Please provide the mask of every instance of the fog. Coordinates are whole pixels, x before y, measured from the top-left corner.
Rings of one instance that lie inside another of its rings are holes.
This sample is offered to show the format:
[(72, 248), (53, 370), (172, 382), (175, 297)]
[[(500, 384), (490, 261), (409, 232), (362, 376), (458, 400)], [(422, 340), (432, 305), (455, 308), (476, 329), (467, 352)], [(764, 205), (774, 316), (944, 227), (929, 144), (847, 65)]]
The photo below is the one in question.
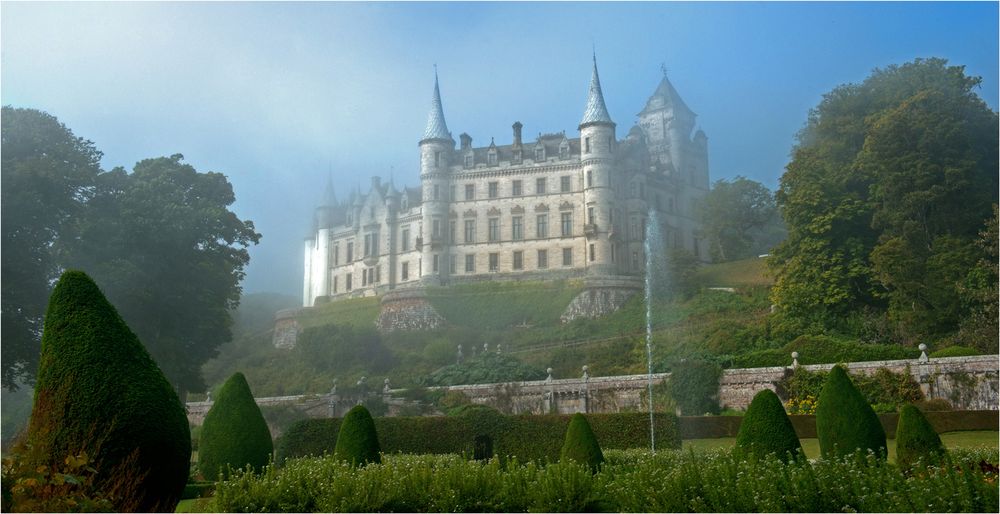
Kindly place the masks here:
[(437, 64), (446, 119), (454, 137), (467, 131), (478, 146), (510, 143), (512, 122), (522, 121), (526, 141), (540, 133), (564, 131), (573, 138), (586, 100), (592, 53), (596, 53), (605, 99), (622, 139), (660, 80), (662, 66), (708, 136), (711, 180), (742, 175), (775, 189), (797, 132), (823, 94), (839, 84), (862, 81), (872, 69), (924, 57), (943, 57), (984, 78), (980, 94), (994, 110), (998, 102), (997, 3), (705, 4), (503, 3), (499, 4), (283, 3), (3, 3), (0, 12), (0, 98), (3, 104), (45, 110), (104, 152), (103, 167), (132, 166), (140, 159), (181, 153), (199, 170), (227, 174), (236, 192), (235, 212), (254, 222), (263, 239), (252, 251), (244, 289), (301, 295), (303, 242), (329, 173), (341, 199), (358, 186), (366, 193), (372, 176), (393, 177), (397, 186), (418, 186), (418, 141), (425, 126)]

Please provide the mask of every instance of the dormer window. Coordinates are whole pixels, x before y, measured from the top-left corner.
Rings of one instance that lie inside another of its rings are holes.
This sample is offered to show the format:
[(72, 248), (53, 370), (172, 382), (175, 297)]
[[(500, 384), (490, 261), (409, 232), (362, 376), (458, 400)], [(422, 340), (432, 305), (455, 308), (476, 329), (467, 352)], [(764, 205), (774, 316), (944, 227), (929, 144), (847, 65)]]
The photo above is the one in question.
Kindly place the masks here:
[(569, 151), (570, 149), (568, 141), (564, 139), (561, 143), (559, 147), (559, 157), (562, 161), (569, 158)]
[(474, 156), (471, 154), (467, 154), (464, 158), (464, 167), (467, 168), (472, 168), (474, 163)]
[(437, 151), (439, 152), (435, 152), (434, 156), (435, 158), (435, 167), (440, 167), (441, 163), (441, 152)]
[(543, 145), (539, 144), (535, 146), (535, 161), (541, 162), (545, 160), (545, 149)]
[(487, 155), (488, 161), (488, 165), (492, 166), (497, 164), (497, 152), (495, 149), (491, 149), (488, 153)]
[(516, 163), (520, 163), (522, 160), (522, 150), (518, 149), (514, 151), (512, 160)]

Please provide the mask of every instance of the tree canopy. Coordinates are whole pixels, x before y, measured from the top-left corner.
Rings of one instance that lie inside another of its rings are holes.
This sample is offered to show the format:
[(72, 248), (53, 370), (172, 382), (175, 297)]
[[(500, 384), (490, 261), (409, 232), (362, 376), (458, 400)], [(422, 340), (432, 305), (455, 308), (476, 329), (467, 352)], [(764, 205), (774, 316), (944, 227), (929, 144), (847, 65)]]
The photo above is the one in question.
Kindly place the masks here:
[(776, 248), (771, 263), (778, 277), (772, 295), (784, 320), (799, 329), (850, 330), (864, 311), (887, 319), (893, 338), (901, 342), (940, 338), (953, 334), (971, 313), (960, 287), (969, 272), (987, 254), (978, 240), (997, 201), (998, 116), (974, 93), (981, 79), (967, 76), (962, 66), (948, 66), (944, 59), (919, 59), (909, 63), (875, 70), (863, 83), (840, 86), (829, 93), (811, 113), (777, 192), (777, 201), (788, 228), (788, 238)]
[(763, 184), (738, 175), (731, 181), (724, 179), (715, 182), (712, 189), (699, 203), (699, 213), (705, 233), (709, 241), (711, 254), (714, 260), (719, 261), (737, 260), (765, 253), (774, 245), (780, 241), (784, 234), (773, 193)]

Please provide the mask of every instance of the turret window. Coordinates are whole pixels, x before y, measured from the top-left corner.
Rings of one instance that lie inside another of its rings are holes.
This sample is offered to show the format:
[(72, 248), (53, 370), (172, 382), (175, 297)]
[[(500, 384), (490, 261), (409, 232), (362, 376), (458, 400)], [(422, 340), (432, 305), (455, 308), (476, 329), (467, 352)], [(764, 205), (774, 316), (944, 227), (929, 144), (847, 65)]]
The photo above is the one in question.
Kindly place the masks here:
[(441, 163), (441, 152), (435, 152), (434, 157), (435, 155), (435, 167), (440, 167)]
[(333, 256), (333, 265), (335, 266), (339, 265), (339, 245), (334, 243), (332, 252)]
[(433, 199), (438, 201), (440, 192), (439, 188), (439, 185), (434, 185), (433, 188)]
[(592, 262), (596, 260), (596, 253), (595, 244), (591, 243), (589, 246), (589, 260)]
[(409, 279), (409, 263), (405, 262), (403, 264), (402, 262), (401, 273), (401, 281), (405, 281)]
[(594, 207), (588, 207), (587, 210), (588, 220), (588, 224), (592, 225), (596, 224), (595, 214), (595, 210)]
[[(354, 248), (353, 242), (348, 242), (346, 249), (346, 262), (350, 263), (354, 261), (353, 254), (353, 246)], [(348, 279), (348, 284), (350, 284), (350, 279)], [(350, 286), (348, 286), (348, 290), (350, 290)]]
[(589, 137), (585, 137), (584, 140), (584, 151), (585, 153), (589, 153), (591, 152), (590, 139)]
[(441, 233), (440, 224), (440, 220), (436, 219), (432, 221), (432, 238), (436, 239), (441, 237)]
[(587, 170), (586, 175), (587, 187), (593, 187), (593, 174), (591, 170)]

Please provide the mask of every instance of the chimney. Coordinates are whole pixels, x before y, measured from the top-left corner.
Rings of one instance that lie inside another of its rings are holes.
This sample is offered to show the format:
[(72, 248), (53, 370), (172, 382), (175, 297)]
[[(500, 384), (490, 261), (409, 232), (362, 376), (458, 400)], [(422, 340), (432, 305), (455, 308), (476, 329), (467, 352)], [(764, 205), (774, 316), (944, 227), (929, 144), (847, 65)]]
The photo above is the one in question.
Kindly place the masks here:
[(513, 146), (518, 147), (522, 146), (522, 125), (518, 120), (512, 125), (513, 131)]
[(471, 148), (472, 140), (471, 136), (466, 133), (462, 133), (460, 136), (461, 146), (461, 150), (467, 150)]

